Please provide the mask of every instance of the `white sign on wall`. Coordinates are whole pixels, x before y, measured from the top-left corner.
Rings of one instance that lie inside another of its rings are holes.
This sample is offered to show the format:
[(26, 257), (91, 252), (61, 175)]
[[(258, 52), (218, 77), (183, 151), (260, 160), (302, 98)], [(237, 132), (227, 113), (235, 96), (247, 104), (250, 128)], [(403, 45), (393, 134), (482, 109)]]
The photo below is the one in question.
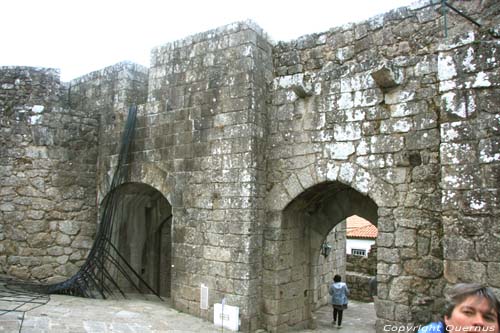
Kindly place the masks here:
[(200, 296), (200, 308), (203, 309), (208, 309), (208, 288), (206, 285), (202, 284), (201, 283)]
[(224, 299), (222, 303), (218, 303), (214, 304), (214, 325), (221, 327), (226, 328), (232, 331), (239, 331), (239, 308), (234, 306), (230, 306), (225, 304)]

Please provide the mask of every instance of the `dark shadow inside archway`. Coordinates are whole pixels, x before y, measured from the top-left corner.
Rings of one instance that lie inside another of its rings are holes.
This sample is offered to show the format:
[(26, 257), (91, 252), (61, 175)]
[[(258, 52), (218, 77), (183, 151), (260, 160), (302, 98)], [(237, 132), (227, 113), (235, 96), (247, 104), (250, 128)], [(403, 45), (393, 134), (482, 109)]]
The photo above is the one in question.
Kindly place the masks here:
[[(285, 302), (295, 304), (295, 309), (281, 308), (282, 316), (288, 312), (302, 315), (289, 316), (288, 325), (306, 324), (313, 325), (314, 311), (327, 304), (328, 300), (328, 286), (335, 274), (340, 274), (345, 280), (346, 274), (346, 245), (345, 220), (353, 214), (364, 218), (376, 226), (378, 219), (378, 208), (373, 200), (350, 187), (339, 182), (325, 182), (317, 185), (303, 192), (288, 205), (283, 212), (283, 228), (289, 229), (291, 234), (289, 247), (292, 282), (293, 289), (285, 295)], [(332, 248), (328, 256), (323, 254), (326, 243)]]
[[(112, 242), (124, 258), (148, 285), (161, 296), (169, 297), (171, 288), (171, 250), (172, 208), (168, 201), (159, 191), (148, 185), (140, 183), (126, 183), (114, 189), (119, 201), (112, 217), (113, 221)], [(118, 285), (126, 292), (138, 292), (134, 285), (139, 288), (141, 293), (150, 293), (150, 291), (138, 277), (132, 277), (128, 280), (119, 274), (115, 274), (118, 279)]]

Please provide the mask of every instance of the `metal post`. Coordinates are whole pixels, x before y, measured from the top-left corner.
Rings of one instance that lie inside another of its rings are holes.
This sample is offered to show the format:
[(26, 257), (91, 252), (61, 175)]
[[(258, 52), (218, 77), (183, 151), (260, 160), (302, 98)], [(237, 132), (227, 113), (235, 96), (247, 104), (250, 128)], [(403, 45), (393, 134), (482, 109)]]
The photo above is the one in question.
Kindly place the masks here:
[(481, 27), (481, 24), (476, 21), (472, 18), (459, 10), (453, 6), (446, 2), (446, 6), (464, 18), (468, 20), (474, 24), (479, 27)]
[(224, 332), (224, 308), (226, 300), (225, 296), (222, 300), (221, 305), (221, 315), (222, 319), (221, 317), (222, 323), (221, 328), (221, 332)]
[(446, 0), (441, 0), (441, 8), (444, 21), (444, 37), (446, 38), (448, 37), (447, 20), (447, 6)]

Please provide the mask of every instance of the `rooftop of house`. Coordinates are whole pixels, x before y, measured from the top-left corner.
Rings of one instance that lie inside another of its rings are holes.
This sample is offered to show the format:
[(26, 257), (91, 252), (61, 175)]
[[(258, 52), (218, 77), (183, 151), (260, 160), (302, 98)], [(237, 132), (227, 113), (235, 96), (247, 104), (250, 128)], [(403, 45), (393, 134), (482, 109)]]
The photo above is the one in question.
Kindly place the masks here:
[(359, 239), (357, 238), (368, 239), (375, 239), (378, 234), (378, 229), (372, 224), (368, 221), (358, 216), (354, 215), (347, 219), (346, 234), (347, 238), (354, 238)]

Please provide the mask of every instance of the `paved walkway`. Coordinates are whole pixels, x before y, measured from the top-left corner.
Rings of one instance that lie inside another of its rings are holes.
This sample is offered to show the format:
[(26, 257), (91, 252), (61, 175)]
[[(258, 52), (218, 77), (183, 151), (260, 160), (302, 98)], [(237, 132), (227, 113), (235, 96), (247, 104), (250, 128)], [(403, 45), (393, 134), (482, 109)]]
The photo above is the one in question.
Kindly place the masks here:
[[(184, 332), (211, 333), (222, 332), (221, 328), (215, 327), (212, 323), (170, 308), (166, 302), (152, 301), (142, 299), (122, 300), (101, 300), (55, 295), (51, 295), (47, 304), (31, 304), (23, 319), (23, 312), (10, 312), (0, 315), (0, 332), (47, 333), (99, 333), (138, 332), (142, 333), (153, 332), (164, 332), (175, 333)], [(342, 331), (352, 333), (370, 333), (375, 332), (374, 326), (375, 318), (373, 303), (360, 303), (351, 301), (349, 308), (345, 310)], [(312, 332), (316, 333), (340, 331), (331, 324), (331, 307), (327, 306), (316, 312), (318, 328), (314, 330), (289, 330), (295, 332)], [(224, 332), (230, 332), (226, 328)]]
[(304, 332), (319, 333), (333, 332), (356, 333), (375, 333), (375, 327), (376, 317), (375, 312), (374, 303), (364, 303), (350, 300), (348, 309), (344, 310), (342, 323), (342, 327), (339, 331), (336, 326), (332, 324), (332, 306), (326, 306), (319, 309), (315, 314), (317, 327), (313, 330), (289, 330), (292, 332)]

